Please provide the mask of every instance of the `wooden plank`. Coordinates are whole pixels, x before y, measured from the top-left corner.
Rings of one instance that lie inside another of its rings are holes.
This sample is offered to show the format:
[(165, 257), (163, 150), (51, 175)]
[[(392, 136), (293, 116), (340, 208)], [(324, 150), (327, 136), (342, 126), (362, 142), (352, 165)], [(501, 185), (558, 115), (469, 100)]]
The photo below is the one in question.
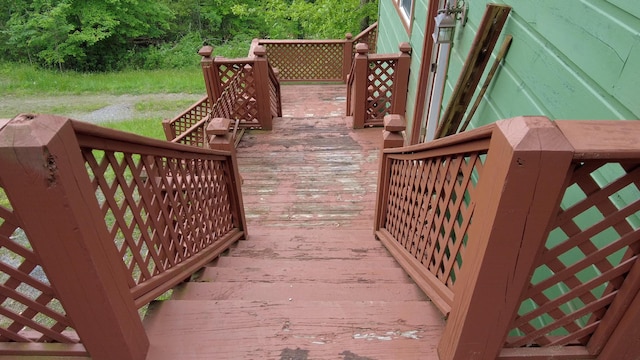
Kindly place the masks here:
[(414, 284), (409, 283), (385, 284), (383, 290), (378, 284), (356, 283), (335, 284), (302, 282), (288, 283), (254, 283), (232, 282), (189, 282), (174, 290), (172, 299), (179, 300), (241, 300), (264, 301), (288, 301), (288, 299), (313, 301), (393, 301), (397, 302), (410, 301), (423, 301), (427, 299), (423, 292)]
[(82, 344), (41, 343), (28, 343), (2, 342), (0, 345), (0, 360), (5, 359), (10, 359), (14, 360), (19, 359), (26, 359), (30, 360), (40, 358), (51, 360), (58, 358), (62, 358), (67, 359), (71, 358), (80, 360), (87, 356), (87, 351)]
[(579, 346), (559, 346), (557, 347), (533, 348), (513, 348), (503, 349), (497, 358), (499, 360), (546, 360), (550, 359), (559, 360), (593, 360), (597, 358), (596, 356), (589, 354), (585, 347)]
[[(61, 117), (45, 115), (29, 116), (25, 115), (7, 125), (0, 134), (0, 160), (3, 170), (13, 175), (2, 178), (4, 188), (10, 198), (15, 212), (22, 222), (30, 243), (39, 257), (46, 273), (85, 347), (94, 359), (139, 359), (145, 356), (148, 345), (147, 337), (138, 316), (127, 282), (127, 275), (114, 245), (102, 240), (109, 239), (103, 216), (100, 212), (71, 121)], [(34, 204), (46, 210), (46, 215), (39, 211), (33, 211)]]
[(461, 122), (467, 107), (471, 100), (495, 45), (505, 23), (511, 9), (508, 5), (487, 4), (485, 12), (462, 70), (443, 115), (441, 119), (441, 123), (436, 133), (436, 138), (441, 138), (456, 133)]
[(311, 359), (347, 358), (352, 359), (390, 359), (407, 358), (438, 359), (435, 348), (444, 324), (442, 317), (429, 303), (411, 301), (394, 303), (367, 301), (328, 302), (312, 301), (287, 301), (281, 302), (259, 301), (221, 300), (217, 301), (169, 301), (152, 308), (145, 322), (151, 342), (148, 358), (156, 360), (175, 359), (303, 359), (308, 357), (282, 357), (286, 350), (306, 355)]
[(197, 281), (209, 282), (218, 281), (241, 282), (320, 282), (337, 284), (346, 283), (376, 283), (380, 284), (393, 283), (406, 283), (411, 281), (404, 271), (399, 267), (385, 268), (378, 267), (374, 268), (358, 266), (359, 262), (355, 260), (341, 260), (336, 262), (324, 261), (313, 261), (314, 266), (308, 262), (302, 261), (284, 263), (280, 260), (265, 260), (262, 264), (269, 264), (268, 267), (249, 266), (243, 267), (207, 267)]
[(616, 159), (637, 158), (640, 153), (638, 146), (638, 139), (640, 139), (640, 122), (636, 121), (604, 121), (592, 120), (588, 121), (570, 120), (556, 121), (555, 123), (574, 148), (576, 159)]
[(220, 268), (262, 268), (267, 269), (273, 266), (287, 267), (299, 264), (303, 264), (307, 267), (315, 267), (329, 269), (348, 267), (355, 269), (368, 269), (376, 267), (385, 268), (398, 268), (399, 266), (395, 260), (389, 256), (381, 260), (380, 258), (370, 259), (367, 257), (362, 257), (353, 259), (333, 258), (308, 259), (306, 258), (270, 258), (229, 256), (223, 256), (217, 259), (216, 266)]

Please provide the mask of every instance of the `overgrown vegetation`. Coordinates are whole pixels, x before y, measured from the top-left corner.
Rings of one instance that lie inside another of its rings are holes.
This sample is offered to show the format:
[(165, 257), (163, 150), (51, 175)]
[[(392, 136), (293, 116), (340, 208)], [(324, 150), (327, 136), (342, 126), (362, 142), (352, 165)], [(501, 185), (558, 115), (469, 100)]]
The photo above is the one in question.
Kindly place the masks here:
[[(17, 96), (30, 95), (54, 95), (69, 94), (73, 95), (86, 94), (111, 94), (115, 95), (128, 94), (183, 93), (204, 93), (204, 82), (201, 71), (194, 67), (175, 69), (141, 70), (130, 69), (116, 72), (106, 73), (101, 72), (93, 73), (84, 73), (73, 71), (60, 72), (55, 70), (40, 69), (32, 65), (11, 63), (1, 63), (0, 68), (0, 94), (9, 94)], [(199, 64), (197, 57), (192, 56), (191, 64)]]
[(103, 71), (130, 69), (168, 69), (195, 65), (194, 55), (203, 44), (215, 45), (217, 56), (237, 57), (246, 55), (251, 38), (343, 38), (346, 32), (358, 33), (364, 25), (374, 21), (377, 14), (377, 0), (165, 0), (152, 1), (119, 0), (22, 0), (0, 2), (0, 59), (5, 61), (24, 62), (58, 70)]

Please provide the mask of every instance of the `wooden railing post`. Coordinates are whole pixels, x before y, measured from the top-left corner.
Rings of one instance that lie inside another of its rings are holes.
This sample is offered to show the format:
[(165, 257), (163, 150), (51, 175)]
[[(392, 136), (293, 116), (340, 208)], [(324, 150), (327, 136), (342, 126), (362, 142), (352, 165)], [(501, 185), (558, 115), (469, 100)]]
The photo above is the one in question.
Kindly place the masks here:
[(406, 127), (404, 116), (397, 114), (389, 114), (384, 117), (383, 145), (383, 149), (402, 147), (404, 144), (404, 139), (403, 132), (405, 131)]
[(202, 56), (201, 65), (203, 73), (206, 88), (210, 103), (213, 104), (219, 97), (221, 93), (221, 83), (217, 69), (213, 66), (214, 60), (212, 56), (213, 52), (213, 47), (208, 45), (203, 47), (199, 50), (198, 54)]
[(529, 282), (536, 259), (544, 247), (550, 224), (560, 203), (573, 155), (573, 149), (561, 132), (546, 117), (513, 118), (498, 122), (492, 136), (482, 176), (476, 190), (476, 207), (469, 231), (463, 267), (454, 287), (454, 300), (444, 332), (438, 347), (438, 352), (441, 360), (495, 359), (501, 350), (509, 330), (509, 325), (520, 307), (519, 298)]
[(383, 143), (380, 153), (380, 158), (378, 182), (377, 188), (378, 190), (376, 199), (374, 233), (379, 230), (383, 225), (384, 217), (386, 213), (386, 204), (388, 196), (388, 190), (390, 173), (389, 168), (389, 162), (384, 152), (384, 149), (396, 148), (404, 146), (404, 138), (403, 133), (406, 128), (404, 117), (396, 114), (391, 114), (384, 117)]
[(368, 79), (368, 44), (360, 43), (356, 45), (356, 55), (354, 59), (353, 84), (350, 104), (352, 108), (350, 112), (353, 117), (353, 128), (355, 129), (364, 128), (366, 113), (368, 91), (367, 87)]
[(92, 359), (117, 359), (140, 360), (145, 359), (149, 343), (128, 286), (127, 275), (114, 245), (110, 238), (82, 157), (79, 145), (70, 121), (65, 118), (50, 116), (21, 115), (9, 123), (0, 133), (0, 166), (2, 172), (11, 175), (2, 177), (3, 186), (11, 201), (15, 212), (24, 224), (24, 230), (33, 248), (40, 258), (43, 268), (62, 303), (66, 312)]
[(269, 84), (270, 81), (269, 76), (268, 61), (266, 55), (266, 50), (264, 46), (260, 45), (254, 49), (254, 63), (253, 68), (255, 79), (256, 95), (258, 111), (257, 117), (263, 130), (272, 130), (272, 124), (271, 103), (270, 98), (271, 94)]
[(234, 133), (229, 132), (229, 128), (232, 120), (225, 118), (212, 118), (205, 131), (208, 139), (209, 148), (216, 150), (221, 150), (230, 152), (228, 159), (229, 166), (231, 174), (230, 179), (230, 199), (232, 206), (231, 210), (234, 214), (235, 221), (238, 221), (236, 225), (240, 230), (244, 232), (244, 238), (246, 239), (248, 235), (241, 188), (242, 182), (242, 178), (239, 172), (236, 153), (235, 144)]
[(351, 69), (351, 65), (353, 60), (353, 37), (351, 33), (345, 33), (345, 40), (343, 46), (343, 54), (342, 71), (343, 75), (342, 80), (346, 83), (349, 73)]
[(393, 100), (390, 113), (394, 114), (399, 114), (405, 117), (408, 89), (409, 75), (411, 60), (411, 45), (406, 42), (402, 42), (399, 46), (400, 54), (398, 58), (397, 65), (393, 77), (394, 77), (393, 84)]

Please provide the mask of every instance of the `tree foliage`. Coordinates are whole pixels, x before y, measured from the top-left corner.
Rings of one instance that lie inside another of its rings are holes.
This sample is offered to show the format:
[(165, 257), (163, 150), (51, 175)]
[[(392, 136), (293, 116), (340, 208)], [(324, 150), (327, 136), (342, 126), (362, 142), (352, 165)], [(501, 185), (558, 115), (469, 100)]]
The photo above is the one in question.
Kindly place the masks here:
[(126, 67), (174, 67), (194, 62), (185, 59), (192, 58), (198, 48), (205, 43), (217, 45), (246, 43), (247, 48), (251, 38), (343, 38), (346, 32), (358, 33), (363, 19), (377, 17), (377, 1), (367, 0), (163, 0), (155, 1), (133, 0), (15, 0), (0, 4), (0, 58), (12, 61), (27, 61), (44, 66), (88, 71), (116, 69)]

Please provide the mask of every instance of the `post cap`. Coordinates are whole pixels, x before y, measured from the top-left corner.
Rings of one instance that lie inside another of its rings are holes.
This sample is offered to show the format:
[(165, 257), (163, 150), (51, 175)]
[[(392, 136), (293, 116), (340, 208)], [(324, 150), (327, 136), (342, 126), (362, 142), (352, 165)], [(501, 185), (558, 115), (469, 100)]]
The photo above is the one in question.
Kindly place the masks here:
[(355, 48), (357, 53), (360, 54), (367, 54), (369, 50), (368, 45), (365, 43), (358, 43)]
[(259, 45), (255, 47), (253, 52), (254, 54), (255, 55), (260, 57), (266, 55), (266, 49), (263, 45)]
[(198, 54), (204, 57), (209, 57), (212, 55), (213, 51), (214, 50), (212, 46), (206, 45), (207, 46), (203, 46), (198, 52)]
[(399, 49), (402, 53), (409, 54), (410, 54), (412, 49), (411, 45), (407, 42), (403, 42), (399, 44)]

